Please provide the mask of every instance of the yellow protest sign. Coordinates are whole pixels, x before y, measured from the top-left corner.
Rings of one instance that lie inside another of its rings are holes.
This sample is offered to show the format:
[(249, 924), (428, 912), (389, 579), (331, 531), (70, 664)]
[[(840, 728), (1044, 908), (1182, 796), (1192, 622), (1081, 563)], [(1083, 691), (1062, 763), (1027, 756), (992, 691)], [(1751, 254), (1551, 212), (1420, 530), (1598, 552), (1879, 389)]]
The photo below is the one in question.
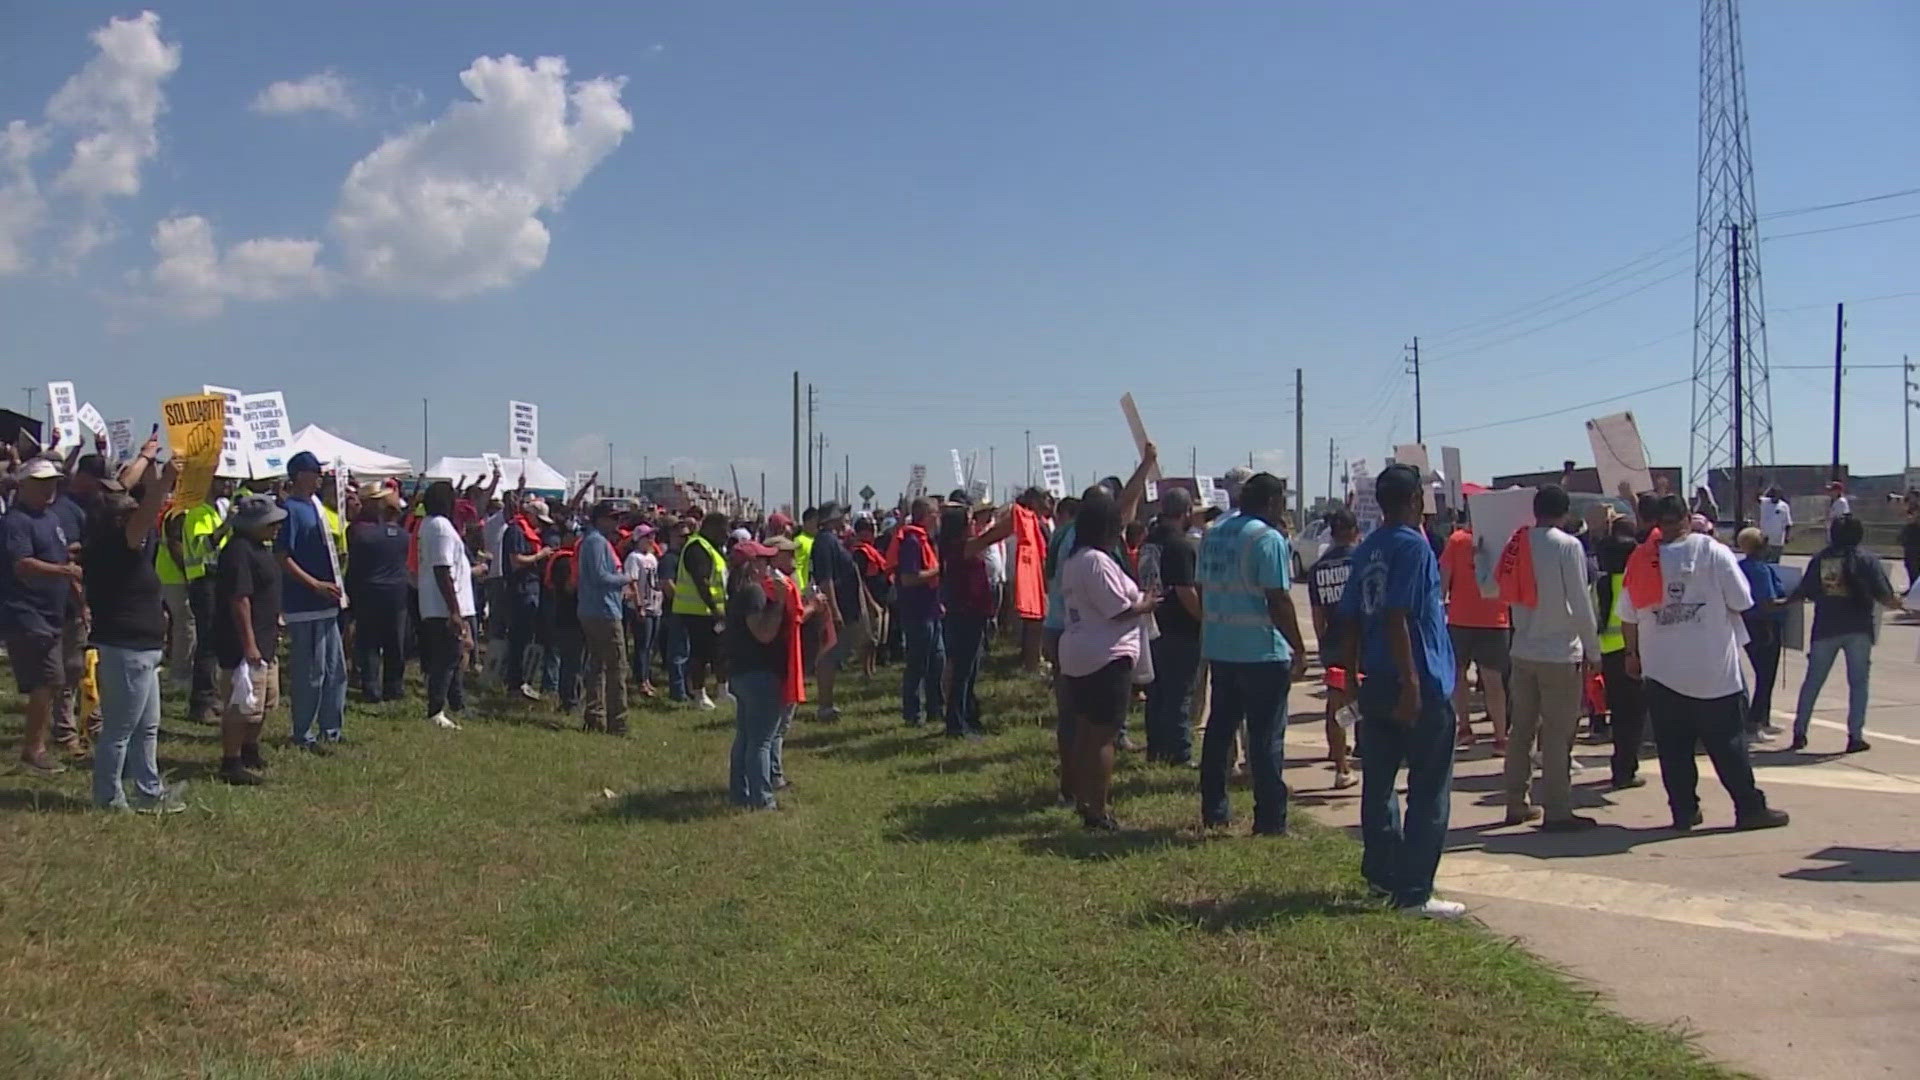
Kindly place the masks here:
[(191, 508), (204, 503), (220, 458), (225, 434), (227, 402), (220, 394), (202, 394), (165, 399), (161, 404), (161, 410), (174, 460), (178, 462), (179, 475), (175, 490), (174, 505), (181, 508)]

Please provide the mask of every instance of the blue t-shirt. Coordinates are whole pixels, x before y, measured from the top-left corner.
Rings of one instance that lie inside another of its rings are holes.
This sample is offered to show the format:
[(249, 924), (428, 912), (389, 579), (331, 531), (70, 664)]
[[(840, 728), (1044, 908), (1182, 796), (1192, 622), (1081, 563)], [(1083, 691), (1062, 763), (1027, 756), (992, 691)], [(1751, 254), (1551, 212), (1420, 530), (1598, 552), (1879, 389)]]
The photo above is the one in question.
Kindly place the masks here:
[(1060, 568), (1074, 549), (1075, 528), (1073, 523), (1069, 522), (1055, 530), (1049, 546), (1046, 567), (1048, 571), (1048, 590), (1046, 610), (1043, 620), (1043, 630), (1065, 631), (1065, 608), (1060, 593)]
[(1202, 597), (1201, 657), (1210, 661), (1242, 663), (1284, 662), (1291, 658), (1291, 650), (1269, 615), (1267, 591), (1290, 588), (1291, 553), (1288, 542), (1278, 529), (1254, 516), (1242, 514), (1222, 520), (1206, 533), (1200, 545), (1196, 574)]
[(1375, 529), (1352, 554), (1348, 580), (1339, 609), (1360, 636), (1361, 706), (1366, 713), (1390, 710), (1401, 690), (1385, 627), (1388, 611), (1405, 611), (1412, 651), (1426, 705), (1451, 696), (1455, 680), (1454, 656), (1446, 628), (1437, 562), (1425, 535), (1405, 525)]
[(1783, 623), (1786, 616), (1786, 609), (1774, 606), (1769, 602), (1785, 598), (1784, 588), (1778, 570), (1774, 565), (1752, 557), (1740, 559), (1739, 566), (1747, 582), (1754, 604), (1742, 615), (1749, 625), (1760, 622)]
[(0, 523), (0, 531), (4, 536), (4, 564), (0, 564), (0, 631), (42, 635), (59, 632), (64, 621), (72, 583), (67, 578), (20, 576), (14, 568), (20, 559), (30, 558), (56, 565), (69, 563), (69, 541), (79, 538), (69, 536), (61, 519), (51, 506), (36, 512), (17, 502)]
[[(901, 585), (896, 591), (896, 606), (903, 619), (914, 621), (926, 621), (941, 618), (943, 613), (937, 582), (933, 584)], [(910, 538), (902, 537), (897, 546), (898, 573), (900, 578), (922, 571), (925, 567), (920, 544)]]
[[(311, 577), (322, 582), (334, 581), (334, 570), (328, 554), (328, 526), (313, 500), (289, 497), (284, 504), (287, 516), (274, 546), (275, 555), (291, 555), (295, 563)], [(339, 608), (335, 602), (308, 588), (291, 574), (282, 574), (283, 615), (289, 623), (334, 616)]]

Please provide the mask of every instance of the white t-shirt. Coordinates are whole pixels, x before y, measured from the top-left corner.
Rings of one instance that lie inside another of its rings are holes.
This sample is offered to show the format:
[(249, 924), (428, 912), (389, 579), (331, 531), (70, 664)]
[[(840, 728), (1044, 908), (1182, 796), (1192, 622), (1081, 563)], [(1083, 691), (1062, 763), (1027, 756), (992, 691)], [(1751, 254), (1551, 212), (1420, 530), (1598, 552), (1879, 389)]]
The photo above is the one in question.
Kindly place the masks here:
[(1788, 530), (1793, 523), (1790, 507), (1785, 499), (1763, 499), (1760, 504), (1759, 519), (1759, 527), (1767, 543), (1776, 547), (1785, 545)]
[(418, 533), (418, 580), (419, 600), (422, 618), (450, 618), (447, 606), (434, 571), (436, 567), (451, 566), (454, 587), (462, 618), (476, 614), (471, 563), (464, 544), (450, 520), (444, 517), (430, 516), (425, 520)]
[(623, 563), (623, 572), (635, 585), (635, 592), (639, 601), (638, 613), (644, 615), (662, 615), (663, 595), (659, 583), (658, 558), (650, 552), (643, 552), (637, 549), (629, 551)]
[(1658, 608), (1641, 611), (1624, 592), (1619, 601), (1622, 623), (1637, 623), (1643, 676), (1683, 695), (1701, 699), (1722, 698), (1745, 689), (1740, 659), (1744, 625), (1738, 614), (1753, 606), (1750, 589), (1730, 549), (1703, 534), (1691, 534), (1675, 543), (1661, 545), (1659, 552), (1663, 581), (1663, 602)]
[(1850, 514), (1850, 503), (1844, 495), (1840, 495), (1833, 498), (1829, 508), (1828, 521), (1832, 522)]
[(505, 572), (505, 559), (502, 553), (504, 531), (508, 523), (503, 510), (498, 510), (489, 515), (483, 523), (483, 541), (484, 549), (490, 556), (487, 574), (489, 580), (502, 577)]

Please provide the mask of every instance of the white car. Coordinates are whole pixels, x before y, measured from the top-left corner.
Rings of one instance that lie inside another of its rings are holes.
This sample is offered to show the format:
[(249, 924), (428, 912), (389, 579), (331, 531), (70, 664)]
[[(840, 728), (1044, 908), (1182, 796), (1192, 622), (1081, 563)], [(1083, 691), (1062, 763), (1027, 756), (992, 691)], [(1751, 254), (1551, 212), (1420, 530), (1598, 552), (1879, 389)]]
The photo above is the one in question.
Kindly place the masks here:
[(1293, 576), (1295, 581), (1304, 581), (1307, 573), (1331, 542), (1330, 532), (1325, 519), (1317, 517), (1290, 538), (1293, 554)]

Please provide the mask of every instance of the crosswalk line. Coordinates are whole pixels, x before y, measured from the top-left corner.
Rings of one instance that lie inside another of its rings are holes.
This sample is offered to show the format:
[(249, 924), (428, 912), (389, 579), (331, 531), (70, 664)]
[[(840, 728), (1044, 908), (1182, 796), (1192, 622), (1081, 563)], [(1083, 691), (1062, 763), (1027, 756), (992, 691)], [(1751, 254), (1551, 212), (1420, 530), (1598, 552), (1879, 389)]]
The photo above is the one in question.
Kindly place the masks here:
[(1576, 872), (1517, 865), (1485, 857), (1449, 855), (1442, 860), (1435, 884), (1438, 889), (1477, 896), (1513, 900), (1704, 927), (1719, 928), (1856, 947), (1903, 955), (1920, 956), (1920, 919), (1891, 914), (1695, 892), (1654, 882), (1618, 879)]

